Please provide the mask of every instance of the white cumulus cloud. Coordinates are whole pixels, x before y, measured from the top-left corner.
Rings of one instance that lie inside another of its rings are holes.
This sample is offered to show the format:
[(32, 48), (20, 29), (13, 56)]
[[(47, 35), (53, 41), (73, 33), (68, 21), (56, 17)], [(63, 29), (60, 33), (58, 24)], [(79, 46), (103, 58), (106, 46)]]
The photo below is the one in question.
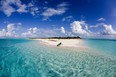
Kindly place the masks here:
[(75, 21), (69, 25), (71, 25), (72, 32), (76, 34), (83, 35), (88, 35), (89, 33), (88, 27), (86, 23), (84, 22), (86, 21)]
[(15, 28), (16, 29), (14, 26), (16, 25), (11, 23), (9, 24), (8, 24), (6, 29), (2, 29), (0, 32), (0, 37), (16, 37), (17, 36), (15, 32)]
[(61, 4), (57, 5), (57, 7), (65, 7), (70, 5), (66, 2), (62, 2)]
[(65, 34), (65, 30), (63, 26), (61, 28), (61, 33)]
[[(115, 35), (116, 33), (116, 32), (113, 28), (111, 24), (99, 23), (94, 26), (90, 26), (90, 28), (98, 28), (99, 31), (97, 33), (100, 35)], [(100, 32), (99, 28), (100, 26), (102, 30)]]
[(66, 12), (67, 8), (65, 6), (67, 5), (63, 3), (64, 4), (60, 4), (56, 7), (58, 8), (47, 8), (42, 14), (42, 16), (44, 16), (43, 20), (46, 20), (50, 17), (56, 15), (61, 15)]
[(107, 19), (104, 18), (100, 18), (96, 21), (105, 21)]
[(0, 32), (0, 37), (2, 37), (6, 36), (6, 30), (4, 29), (3, 28)]
[(37, 33), (39, 29), (36, 27), (32, 27), (34, 28), (29, 28), (27, 31), (27, 32), (22, 33), (22, 36), (25, 37), (36, 37), (37, 35)]
[(13, 1), (15, 0), (3, 0), (0, 2), (1, 4), (1, 9), (0, 10), (4, 12), (4, 14), (7, 14), (5, 15), (10, 16), (14, 11), (15, 13), (15, 9), (11, 6), (9, 5), (15, 2)]
[(23, 5), (19, 5), (19, 9), (18, 7), (17, 12), (21, 13), (25, 13), (28, 12), (27, 7), (24, 3)]
[(62, 21), (71, 21), (73, 18), (73, 16), (68, 16), (64, 18), (63, 17)]
[(105, 24), (102, 26), (106, 29), (104, 29), (103, 33), (107, 35), (116, 35), (116, 32), (113, 28), (111, 24), (107, 25)]
[[(1, 6), (0, 11), (2, 11), (4, 14), (8, 16), (8, 17), (12, 15), (12, 13), (16, 12), (19, 13), (29, 13), (33, 15), (34, 15), (38, 12), (38, 8), (31, 3), (31, 2), (27, 4), (22, 3), (22, 1), (20, 0), (1, 0), (0, 2)], [(15, 6), (15, 7), (14, 8), (14, 6)]]

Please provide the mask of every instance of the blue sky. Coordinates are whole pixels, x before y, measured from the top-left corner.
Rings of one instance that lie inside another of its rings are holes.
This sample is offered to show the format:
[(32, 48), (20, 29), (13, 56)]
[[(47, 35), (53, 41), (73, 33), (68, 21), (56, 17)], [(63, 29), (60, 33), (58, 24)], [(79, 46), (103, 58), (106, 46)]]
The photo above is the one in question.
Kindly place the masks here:
[(116, 22), (115, 24), (116, 16), (116, 0), (0, 0), (0, 37), (41, 37), (60, 36), (79, 36), (94, 37), (98, 36), (100, 37), (109, 36), (115, 38), (116, 34)]

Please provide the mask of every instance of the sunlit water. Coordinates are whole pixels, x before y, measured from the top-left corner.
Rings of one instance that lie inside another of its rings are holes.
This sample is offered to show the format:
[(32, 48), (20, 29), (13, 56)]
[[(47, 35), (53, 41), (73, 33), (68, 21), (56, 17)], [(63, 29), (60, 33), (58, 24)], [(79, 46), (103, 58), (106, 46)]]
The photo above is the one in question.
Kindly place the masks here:
[(84, 40), (87, 46), (92, 47), (89, 49), (74, 49), (58, 48), (54, 48), (42, 45), (37, 41), (28, 40), (20, 39), (0, 39), (0, 77), (116, 77), (116, 41), (114, 40)]

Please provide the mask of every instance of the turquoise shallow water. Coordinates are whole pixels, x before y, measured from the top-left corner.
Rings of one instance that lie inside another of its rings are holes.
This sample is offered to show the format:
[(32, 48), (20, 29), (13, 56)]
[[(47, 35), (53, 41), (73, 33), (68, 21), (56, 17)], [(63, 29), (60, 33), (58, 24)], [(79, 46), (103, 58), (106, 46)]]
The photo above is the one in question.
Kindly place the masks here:
[(40, 45), (38, 41), (27, 40), (21, 39), (0, 39), (0, 77), (116, 77), (116, 41), (114, 40), (84, 40), (86, 44), (87, 45), (91, 47), (91, 49), (81, 49), (83, 50), (77, 49), (70, 49), (54, 48), (41, 45)]

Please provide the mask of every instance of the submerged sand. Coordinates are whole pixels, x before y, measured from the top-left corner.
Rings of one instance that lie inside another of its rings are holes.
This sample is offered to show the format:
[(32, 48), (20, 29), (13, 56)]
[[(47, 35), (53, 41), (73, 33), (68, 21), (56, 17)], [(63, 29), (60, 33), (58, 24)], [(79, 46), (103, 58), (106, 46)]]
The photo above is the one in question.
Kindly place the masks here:
[[(60, 49), (61, 48), (65, 50), (65, 49), (71, 51), (69, 50), (74, 51), (79, 51), (88, 52), (89, 50), (89, 54), (95, 55), (102, 55), (100, 51), (100, 54), (99, 52), (95, 52), (99, 50), (92, 48), (87, 44), (86, 43), (83, 39), (32, 39), (34, 40), (38, 40), (40, 44), (44, 46), (48, 47), (52, 48), (51, 47), (56, 49)], [(61, 45), (57, 47), (57, 46), (61, 41)], [(91, 52), (91, 53), (90, 54), (90, 52)], [(93, 53), (94, 53), (95, 54), (93, 54)]]

